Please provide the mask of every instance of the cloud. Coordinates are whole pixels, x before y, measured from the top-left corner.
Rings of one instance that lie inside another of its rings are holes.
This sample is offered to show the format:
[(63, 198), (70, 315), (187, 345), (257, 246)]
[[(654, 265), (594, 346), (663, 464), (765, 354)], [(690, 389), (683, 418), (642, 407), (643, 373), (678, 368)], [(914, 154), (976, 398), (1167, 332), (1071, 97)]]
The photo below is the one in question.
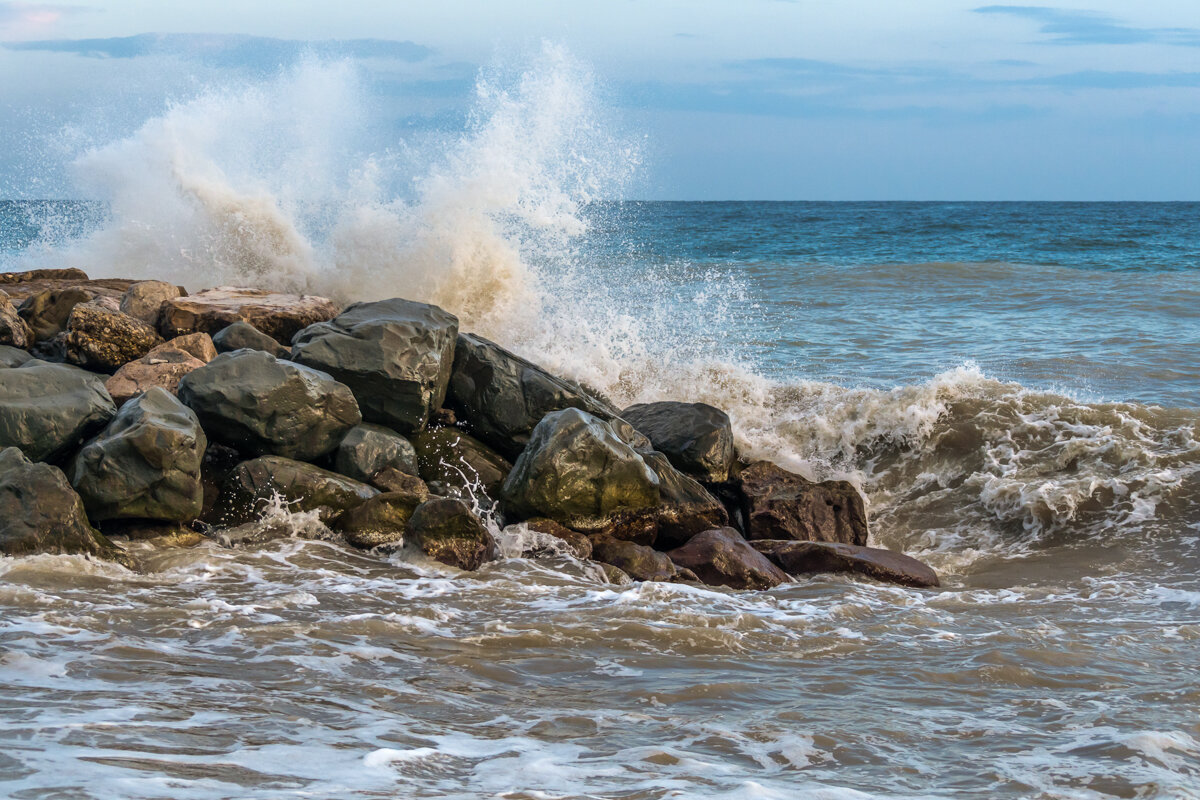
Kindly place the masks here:
[(35, 41), (7, 42), (1, 46), (11, 50), (54, 52), (93, 58), (132, 58), (167, 55), (196, 60), (217, 67), (234, 67), (270, 70), (309, 53), (327, 57), (377, 58), (413, 62), (424, 60), (433, 53), (430, 49), (412, 42), (370, 39), (303, 41), (241, 35), (169, 34), (141, 34), (133, 36), (99, 39), (62, 39)]
[(990, 5), (973, 9), (977, 13), (1013, 16), (1038, 23), (1040, 33), (1052, 36), (1048, 43), (1070, 45), (1101, 44), (1134, 44), (1151, 43), (1200, 47), (1200, 29), (1188, 28), (1142, 28), (1124, 24), (1113, 18), (1090, 12), (1035, 6)]
[(22, 2), (10, 2), (6, 0), (0, 0), (0, 28), (14, 29), (25, 32), (52, 27), (64, 17), (92, 10), (86, 7)]

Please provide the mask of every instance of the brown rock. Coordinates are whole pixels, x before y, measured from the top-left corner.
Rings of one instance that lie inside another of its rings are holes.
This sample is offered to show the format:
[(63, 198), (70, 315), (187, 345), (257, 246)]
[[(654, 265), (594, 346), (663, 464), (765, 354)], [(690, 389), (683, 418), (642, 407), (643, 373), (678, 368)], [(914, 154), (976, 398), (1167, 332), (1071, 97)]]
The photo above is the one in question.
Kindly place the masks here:
[(442, 563), (465, 570), (475, 570), (485, 562), (494, 559), (496, 551), (495, 542), (481, 520), (473, 514), (468, 506), (460, 500), (448, 498), (434, 498), (420, 505), (413, 513), (407, 527), (408, 538), (428, 556)]
[(384, 492), (400, 492), (423, 491), (428, 495), (428, 488), (426, 484), (421, 478), (404, 472), (393, 466), (387, 466), (375, 473), (367, 482)]
[(679, 570), (666, 554), (656, 551), (649, 547), (618, 539), (606, 534), (589, 537), (593, 547), (593, 558), (597, 561), (617, 567), (635, 580), (646, 581), (673, 581), (679, 578)]
[(181, 378), (195, 369), (204, 366), (204, 362), (186, 353), (169, 351), (155, 356), (147, 356), (124, 365), (104, 383), (116, 406), (120, 406), (133, 397), (155, 387), (163, 388), (173, 394), (177, 394), (178, 384)]
[(31, 347), (34, 342), (32, 330), (20, 316), (6, 293), (0, 290), (0, 345), (8, 345), (24, 349)]
[(47, 289), (24, 299), (17, 312), (30, 328), (36, 341), (43, 341), (52, 339), (66, 329), (68, 320), (75, 306), (92, 300), (94, 296), (91, 292), (75, 287), (67, 287), (60, 289)]
[(816, 542), (800, 542), (792, 540), (758, 540), (749, 544), (789, 574), (794, 575), (824, 572), (855, 572), (880, 581), (915, 587), (933, 587), (941, 585), (938, 577), (932, 569), (923, 563), (904, 554), (889, 550), (836, 543)]
[(865, 546), (868, 536), (868, 525), (864, 501), (857, 489), (847, 481), (829, 481), (815, 483), (768, 462), (759, 461), (742, 470), (734, 492), (747, 539), (791, 539), (803, 541), (837, 542)]
[(195, 333), (176, 337), (153, 348), (148, 352), (146, 357), (151, 358), (180, 354), (189, 355), (205, 363), (207, 363), (217, 357), (217, 351), (212, 339), (207, 333)]
[(419, 486), (415, 485), (408, 491), (396, 491), (382, 493), (347, 511), (338, 519), (336, 527), (351, 545), (364, 549), (387, 545), (398, 545), (402, 543), (408, 523), (417, 507), (426, 501), (429, 495), (422, 482), (416, 479)]
[(187, 295), (183, 288), (161, 281), (140, 281), (130, 286), (119, 301), (119, 310), (152, 326), (157, 325), (161, 306), (165, 301)]
[(690, 569), (704, 583), (716, 586), (725, 586), (737, 589), (769, 589), (788, 581), (788, 575), (754, 548), (734, 529), (726, 527), (703, 532), (693, 537), (686, 544), (666, 553), (677, 567)]
[(246, 322), (277, 341), (289, 342), (298, 331), (314, 323), (327, 321), (337, 316), (339, 309), (332, 301), (322, 297), (273, 293), (255, 289), (225, 286), (207, 290), (189, 296), (167, 300), (161, 310), (160, 329), (164, 336), (173, 337), (192, 332), (204, 332), (211, 335), (238, 321)]
[(75, 304), (68, 319), (64, 350), (67, 362), (95, 371), (114, 372), (121, 366), (144, 356), (161, 341), (154, 328), (135, 318), (117, 311), (113, 311), (95, 302)]
[[(570, 551), (579, 559), (588, 559), (592, 557), (593, 549), (591, 540), (585, 535), (567, 528), (552, 520), (544, 518), (535, 518), (525, 521), (525, 526), (529, 530), (548, 535), (563, 541)], [(532, 554), (536, 554), (540, 551), (534, 550)]]

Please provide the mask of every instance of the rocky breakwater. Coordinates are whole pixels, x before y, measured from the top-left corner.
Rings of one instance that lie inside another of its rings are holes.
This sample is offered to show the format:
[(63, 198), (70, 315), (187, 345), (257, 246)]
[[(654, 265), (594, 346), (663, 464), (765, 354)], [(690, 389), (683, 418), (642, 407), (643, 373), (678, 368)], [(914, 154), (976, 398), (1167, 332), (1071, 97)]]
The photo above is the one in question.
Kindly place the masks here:
[(331, 300), (223, 286), (191, 295), (164, 282), (94, 281), (75, 269), (0, 274), (0, 513), (0, 553), (78, 553), (133, 564), (121, 541), (188, 528), (222, 546), (296, 534), (278, 511), (306, 512), (307, 530), (367, 551), (401, 549), (461, 570), (478, 570), (502, 552), (496, 536), (524, 544), (526, 557), (564, 557), (595, 561), (598, 580), (691, 581), (735, 589), (767, 590), (803, 575), (834, 570), (912, 586), (936, 586), (937, 575), (900, 553), (868, 547), (866, 503), (848, 482), (813, 482), (770, 463), (739, 458), (729, 416), (703, 403), (658, 402), (617, 409), (601, 396), (459, 327), (456, 317), (437, 307), (398, 298), (338, 308)]

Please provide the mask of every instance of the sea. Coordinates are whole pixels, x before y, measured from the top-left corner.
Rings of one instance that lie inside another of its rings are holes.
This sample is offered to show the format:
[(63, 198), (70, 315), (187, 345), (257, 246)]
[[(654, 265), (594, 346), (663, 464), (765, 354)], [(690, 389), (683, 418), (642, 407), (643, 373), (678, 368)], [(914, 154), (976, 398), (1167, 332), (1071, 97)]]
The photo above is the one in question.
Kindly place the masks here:
[(769, 591), (735, 591), (684, 584), (612, 585), (569, 555), (524, 556), (533, 534), (497, 527), (504, 557), (473, 573), (458, 573), (406, 553), (357, 552), (329, 537), (312, 516), (272, 509), (296, 535), (256, 545), (165, 548), (133, 542), (143, 571), (73, 556), (0, 557), (0, 796), (15, 798), (502, 798), (509, 800), (964, 798), (1200, 798), (1200, 203), (843, 202), (644, 202), (620, 199), (652, 156), (609, 126), (574, 68), (551, 62), (489, 93), (461, 129), (397, 150), (358, 151), (337, 134), (360, 90), (341, 65), (310, 64), (254, 86), (207, 91), (71, 156), (76, 199), (0, 201), (0, 270), (78, 266), (93, 276), (167, 279), (194, 290), (225, 283), (322, 294), (346, 302), (398, 296), (442, 304), (471, 329), (603, 394), (619, 406), (656, 399), (703, 401), (729, 412), (742, 456), (771, 460), (814, 479), (850, 479), (868, 499), (872, 544), (922, 558), (941, 574), (940, 589), (909, 589), (838, 575), (813, 575)]

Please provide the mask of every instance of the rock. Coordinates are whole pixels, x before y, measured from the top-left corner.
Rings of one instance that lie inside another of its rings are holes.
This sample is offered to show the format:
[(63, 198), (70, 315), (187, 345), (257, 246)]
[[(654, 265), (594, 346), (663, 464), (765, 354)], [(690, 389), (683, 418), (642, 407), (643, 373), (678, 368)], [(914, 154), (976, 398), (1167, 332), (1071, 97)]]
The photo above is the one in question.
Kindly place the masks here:
[(211, 337), (204, 333), (194, 333), (176, 337), (154, 347), (147, 353), (147, 357), (153, 358), (167, 354), (184, 353), (206, 363), (214, 359), (218, 354)]
[(621, 412), (621, 417), (649, 439), (654, 449), (663, 453), (678, 470), (701, 481), (720, 482), (728, 479), (735, 459), (733, 436), (730, 419), (723, 411), (702, 403), (656, 402), (631, 406)]
[(65, 359), (69, 362), (91, 370), (113, 373), (124, 364), (144, 356), (161, 341), (155, 329), (143, 322), (119, 311), (112, 311), (96, 303), (87, 302), (75, 305), (68, 319), (64, 350)]
[(656, 529), (654, 545), (660, 549), (666, 550), (683, 545), (694, 536), (705, 531), (729, 525), (729, 518), (725, 507), (698, 482), (674, 468), (665, 455), (656, 451), (645, 451), (639, 453), (650, 468), (654, 470), (660, 481), (660, 504), (651, 511)]
[(784, 540), (756, 540), (750, 544), (785, 572), (792, 575), (826, 572), (855, 572), (880, 581), (915, 587), (935, 587), (941, 585), (937, 574), (925, 564), (904, 554), (884, 549), (837, 543)]
[[(593, 553), (593, 547), (591, 541), (587, 536), (567, 528), (549, 519), (543, 518), (533, 518), (523, 523), (527, 530), (547, 535), (559, 540), (577, 558), (583, 560), (591, 558)], [(531, 554), (539, 554), (541, 550), (534, 550)]]
[(290, 349), (248, 323), (239, 321), (222, 329), (211, 338), (219, 352), (229, 352), (240, 349), (250, 349), (261, 350), (269, 353), (277, 358), (287, 358), (290, 354)]
[(494, 540), (482, 522), (462, 500), (447, 498), (434, 498), (417, 507), (409, 521), (407, 531), (410, 540), (428, 556), (444, 564), (468, 571), (476, 570), (485, 562), (495, 558), (496, 548)]
[(186, 375), (198, 368), (204, 366), (205, 362), (182, 351), (163, 351), (156, 355), (150, 354), (142, 358), (124, 365), (104, 383), (115, 403), (122, 405), (130, 399), (155, 387), (164, 389), (172, 394), (177, 394), (179, 381)]
[(369, 483), (384, 492), (400, 492), (415, 491), (419, 486), (421, 491), (428, 493), (428, 488), (423, 480), (417, 476), (408, 474), (393, 467), (385, 467), (370, 478)]
[(400, 545), (403, 541), (408, 522), (416, 508), (429, 499), (428, 491), (418, 478), (410, 491), (391, 491), (378, 494), (360, 505), (347, 511), (338, 519), (336, 527), (351, 545), (364, 549), (387, 545)]
[(746, 539), (789, 539), (812, 541), (838, 542), (862, 546), (867, 544), (868, 528), (865, 504), (862, 497), (853, 485), (845, 481), (812, 482), (768, 462), (759, 461), (744, 469), (739, 476), (737, 498), (738, 510), (745, 525)]
[(479, 336), (464, 333), (458, 337), (447, 400), (458, 417), (469, 421), (473, 434), (509, 459), (515, 459), (522, 452), (539, 422), (549, 413), (569, 408), (581, 409), (605, 421), (616, 416), (617, 411), (576, 385), (552, 375), (528, 361)]
[(25, 299), (18, 308), (18, 313), (32, 332), (35, 341), (48, 340), (65, 331), (68, 320), (75, 306), (93, 300), (93, 294), (77, 287), (69, 287), (61, 289), (47, 289)]
[(337, 447), (335, 462), (335, 471), (359, 481), (368, 482), (378, 473), (388, 467), (413, 475), (418, 475), (416, 451), (411, 443), (390, 429), (372, 424), (361, 424), (350, 429)]
[(417, 458), (418, 472), (425, 481), (449, 488), (457, 493), (483, 500), (479, 488), (488, 500), (493, 502), (499, 498), (503, 483), (512, 468), (511, 464), (485, 444), (455, 428), (438, 428), (414, 434), (411, 438)]
[(69, 554), (80, 553), (116, 560), (129, 566), (132, 562), (123, 552), (90, 525), (81, 499), (71, 487), (62, 471), (51, 465), (30, 462), (17, 448), (9, 447), (0, 451), (0, 553), (15, 556), (39, 553)]
[(350, 387), (357, 398), (365, 420), (408, 433), (424, 429), (431, 415), (444, 401), (449, 380), (458, 328), (457, 318), (435, 306), (398, 299), (353, 304), (332, 321), (311, 326), (302, 331), (292, 340), (294, 361), (325, 371)]
[(724, 527), (703, 532), (693, 537), (684, 545), (668, 552), (668, 557), (680, 568), (691, 569), (704, 584), (741, 589), (769, 589), (788, 581), (788, 575), (752, 546), (735, 529)]
[(88, 281), (89, 277), (84, 271), (76, 268), (67, 268), (63, 269), (38, 269), (26, 271), (0, 273), (0, 285), (9, 285), (48, 280), (71, 281)]
[(292, 512), (317, 511), (321, 520), (327, 524), (333, 524), (345, 512), (380, 494), (374, 488), (313, 465), (278, 456), (264, 456), (238, 464), (226, 477), (218, 505), (221, 523), (232, 524), (258, 519), (277, 499), (281, 499)]
[(595, 566), (601, 571), (605, 583), (621, 586), (627, 586), (633, 584), (633, 579), (626, 572), (615, 566), (599, 562), (595, 562)]
[(34, 358), (24, 350), (4, 345), (0, 345), (0, 369), (18, 367), (28, 362)]
[(160, 281), (150, 280), (135, 283), (128, 288), (119, 303), (120, 311), (152, 326), (157, 326), (162, 305), (167, 301), (187, 294), (181, 287)]
[[(587, 412), (573, 407), (546, 414), (534, 430), (527, 446), (518, 459), (502, 487), (505, 512), (518, 518), (546, 517), (578, 531), (606, 532), (621, 524), (626, 515), (644, 512), (658, 505), (660, 479), (638, 453), (617, 435), (609, 424)], [(652, 525), (647, 538), (654, 540)]]
[(337, 315), (337, 308), (333, 302), (325, 298), (315, 296), (280, 294), (254, 289), (223, 286), (203, 291), (193, 295), (167, 300), (162, 308), (159, 321), (160, 331), (167, 339), (191, 332), (204, 332), (212, 335), (239, 321), (246, 322), (277, 341), (289, 341), (297, 332), (310, 325), (331, 319)]
[(182, 522), (196, 518), (202, 511), (204, 493), (201, 481), (201, 463), (208, 442), (194, 413), (164, 389), (155, 387), (123, 405), (104, 431), (86, 445), (74, 459), (68, 472), (72, 485), (82, 498), (91, 519), (96, 521), (119, 518), (135, 518)]
[(33, 332), (19, 314), (7, 294), (0, 290), (0, 345), (8, 345), (23, 349), (31, 347), (34, 342)]
[(667, 555), (649, 547), (618, 539), (606, 534), (602, 534), (590, 537), (593, 548), (593, 558), (597, 561), (617, 567), (634, 580), (641, 581), (674, 581), (679, 577), (679, 571)]
[(20, 366), (3, 370), (0, 382), (0, 447), (17, 447), (29, 458), (35, 461), (51, 461), (59, 459), (107, 424), (117, 412), (101, 377), (72, 366), (31, 360)]
[(41, 269), (23, 272), (0, 273), (0, 287), (11, 299), (14, 305), (18, 305), (33, 296), (49, 290), (60, 291), (72, 288), (82, 290), (88, 294), (90, 300), (111, 304), (112, 310), (119, 310), (119, 300), (134, 282), (128, 279), (90, 279), (83, 271), (76, 269)]
[(320, 371), (275, 358), (261, 351), (241, 350), (220, 355), (209, 363), (186, 374), (179, 383), (178, 398), (195, 411), (210, 438), (251, 454), (273, 454), (301, 460), (315, 459), (333, 450), (350, 429), (361, 422), (358, 407), (349, 388)]

